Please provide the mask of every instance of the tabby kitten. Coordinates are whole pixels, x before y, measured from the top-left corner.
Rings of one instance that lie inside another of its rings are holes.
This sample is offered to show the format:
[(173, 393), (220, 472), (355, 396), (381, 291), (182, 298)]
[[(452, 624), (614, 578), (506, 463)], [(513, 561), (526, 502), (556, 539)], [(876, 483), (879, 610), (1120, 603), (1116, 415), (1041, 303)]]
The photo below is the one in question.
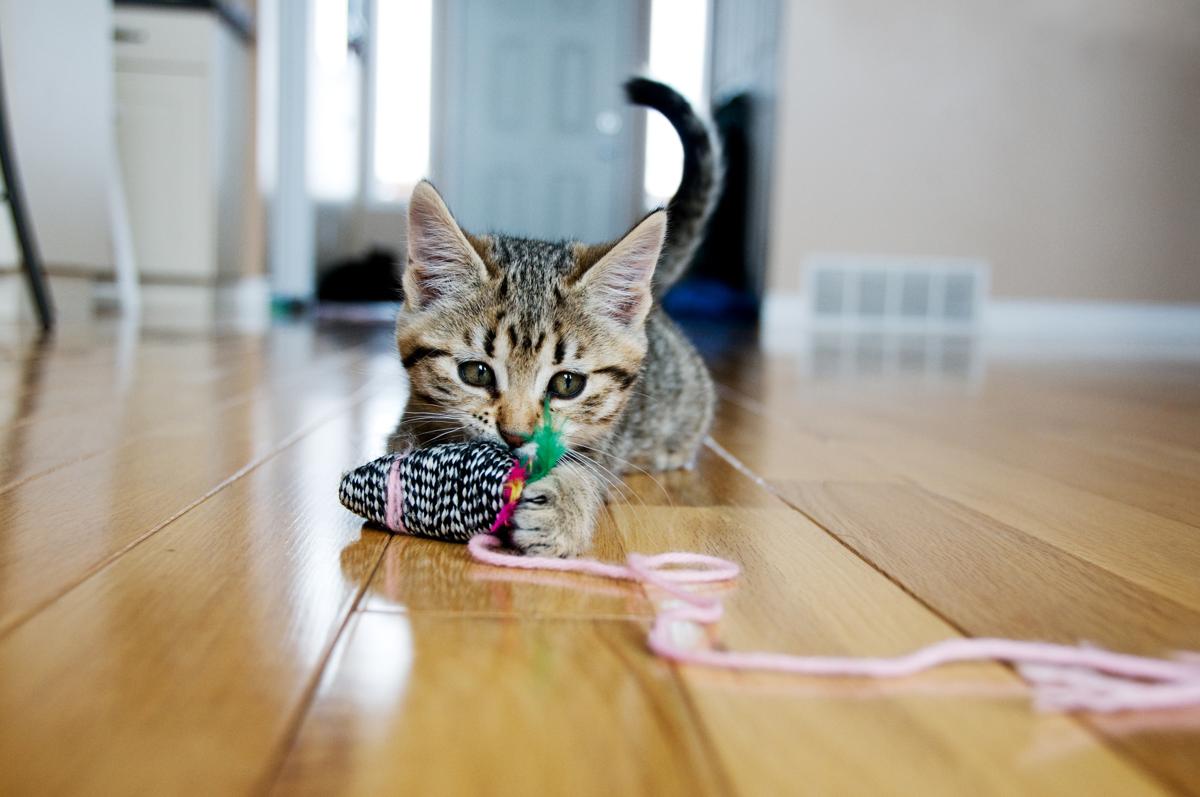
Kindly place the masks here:
[(409, 205), (408, 261), (403, 278), (404, 306), (397, 321), (397, 343), (412, 386), (408, 404), (390, 443), (393, 450), (451, 440), (494, 439), (519, 447), (538, 421), (547, 398), (571, 452), (549, 476), (527, 487), (513, 516), (511, 543), (529, 554), (571, 556), (586, 551), (612, 475), (631, 467), (660, 470), (691, 466), (711, 422), (715, 395), (710, 377), (695, 349), (655, 302), (685, 270), (713, 204), (719, 178), (713, 138), (684, 99), (663, 84), (636, 78), (625, 86), (631, 101), (663, 112), (683, 139), (685, 156), (683, 180), (667, 209), (650, 213), (617, 242), (599, 245), (531, 240), (495, 234), (473, 235), (461, 229), (431, 183), (416, 186)]

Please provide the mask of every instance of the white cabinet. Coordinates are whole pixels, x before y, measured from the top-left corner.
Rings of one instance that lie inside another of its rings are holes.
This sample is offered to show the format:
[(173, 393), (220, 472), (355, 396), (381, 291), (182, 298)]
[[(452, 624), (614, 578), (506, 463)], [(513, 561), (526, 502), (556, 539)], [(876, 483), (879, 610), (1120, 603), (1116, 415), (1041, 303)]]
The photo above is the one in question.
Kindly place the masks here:
[(250, 88), (252, 77), (246, 44), (212, 11), (117, 6), (114, 19), (118, 146), (139, 272), (145, 280), (191, 284), (211, 284), (240, 277), (244, 270), (246, 202), (251, 176)]

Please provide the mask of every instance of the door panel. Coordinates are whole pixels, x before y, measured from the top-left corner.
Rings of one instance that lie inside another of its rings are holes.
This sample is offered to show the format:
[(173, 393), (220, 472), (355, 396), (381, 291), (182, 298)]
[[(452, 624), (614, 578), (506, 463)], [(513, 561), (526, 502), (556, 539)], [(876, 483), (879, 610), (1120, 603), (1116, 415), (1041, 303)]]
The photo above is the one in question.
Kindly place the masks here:
[(621, 84), (639, 69), (646, 46), (641, 0), (454, 0), (447, 5), (439, 43), (443, 54), (440, 86), (439, 155), (436, 179), (455, 215), (468, 230), (504, 232), (550, 239), (609, 240), (623, 233), (641, 211), (637, 193), (641, 128), (624, 99)]

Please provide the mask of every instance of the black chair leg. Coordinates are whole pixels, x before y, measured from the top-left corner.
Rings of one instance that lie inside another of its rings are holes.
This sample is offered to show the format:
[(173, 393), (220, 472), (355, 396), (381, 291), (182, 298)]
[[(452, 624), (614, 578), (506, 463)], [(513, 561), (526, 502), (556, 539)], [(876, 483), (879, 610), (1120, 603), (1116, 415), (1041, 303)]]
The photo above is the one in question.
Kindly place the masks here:
[(43, 331), (50, 331), (54, 325), (54, 310), (48, 287), (45, 280), (42, 262), (28, 214), (9, 129), (7, 105), (4, 91), (3, 68), (0, 64), (0, 170), (3, 176), (5, 193), (20, 251), (22, 264)]

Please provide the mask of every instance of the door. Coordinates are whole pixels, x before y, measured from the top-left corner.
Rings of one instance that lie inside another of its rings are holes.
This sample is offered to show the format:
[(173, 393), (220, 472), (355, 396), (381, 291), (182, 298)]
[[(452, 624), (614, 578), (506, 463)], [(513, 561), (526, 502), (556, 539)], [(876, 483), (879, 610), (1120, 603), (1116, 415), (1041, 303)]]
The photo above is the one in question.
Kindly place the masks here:
[(440, 32), (436, 105), (440, 107), (435, 138), (435, 179), (460, 223), (470, 231), (495, 231), (548, 239), (568, 238), (596, 242), (617, 238), (640, 214), (642, 118), (625, 101), (621, 84), (644, 63), (647, 29), (642, 0), (454, 0), (446, 4)]

